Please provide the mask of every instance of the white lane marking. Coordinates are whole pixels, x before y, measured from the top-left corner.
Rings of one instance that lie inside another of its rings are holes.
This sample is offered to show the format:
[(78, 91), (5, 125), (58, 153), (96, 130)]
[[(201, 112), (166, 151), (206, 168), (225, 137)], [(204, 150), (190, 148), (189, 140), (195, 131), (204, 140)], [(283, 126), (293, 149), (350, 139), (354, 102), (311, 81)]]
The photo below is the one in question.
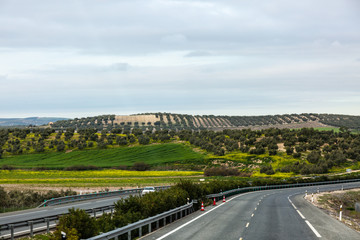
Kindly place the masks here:
[(297, 210), (296, 206), (292, 203), (291, 203), (295, 210)]
[(321, 238), (321, 236), (317, 231), (311, 224), (307, 219), (306, 221), (305, 221), (310, 228), (315, 234), (318, 238)]
[(250, 216), (253, 217), (255, 215), (253, 214)]
[(305, 219), (305, 218), (299, 210), (296, 210), (300, 216), (304, 219)]
[(3, 217), (0, 217), (0, 219), (5, 218), (15, 217), (25, 215), (33, 214), (43, 212), (48, 211), (48, 208), (47, 210), (43, 210), (34, 212), (26, 213), (21, 214), (11, 215)]
[(249, 225), (249, 221), (246, 225), (246, 227), (247, 229)]
[(257, 209), (258, 208), (255, 208), (255, 212)]
[[(193, 222), (209, 213), (218, 208), (224, 205), (226, 203), (223, 203), (206, 212), (202, 214), (188, 222), (178, 227), (164, 235), (156, 239), (159, 240), (160, 240), (165, 238), (175, 232), (179, 230)], [(228, 202), (231, 200), (236, 198), (242, 196), (249, 194), (253, 193), (252, 192), (248, 192), (250, 193), (241, 194), (232, 198)]]

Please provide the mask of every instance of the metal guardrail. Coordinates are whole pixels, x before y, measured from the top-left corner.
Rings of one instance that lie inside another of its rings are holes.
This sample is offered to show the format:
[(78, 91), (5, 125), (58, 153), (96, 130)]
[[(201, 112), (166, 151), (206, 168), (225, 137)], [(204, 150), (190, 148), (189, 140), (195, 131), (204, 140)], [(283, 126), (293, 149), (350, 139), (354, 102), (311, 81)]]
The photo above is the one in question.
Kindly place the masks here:
[[(142, 192), (143, 188), (136, 188), (138, 189), (134, 189), (122, 190), (105, 192), (95, 193), (80, 195), (76, 195), (57, 198), (52, 199), (44, 201), (44, 203), (40, 204), (38, 208), (42, 207), (51, 206), (69, 203), (80, 201), (90, 200), (94, 199), (110, 197), (121, 196), (125, 195), (138, 194)], [(161, 187), (155, 187), (156, 190), (160, 190), (169, 188), (171, 186), (165, 186)]]
[[(49, 223), (52, 221), (58, 220), (61, 216), (68, 214), (69, 213), (64, 213), (62, 214), (58, 214), (39, 218), (35, 218), (27, 221), (10, 222), (4, 225), (0, 225), (0, 231), (10, 230), (13, 237), (14, 233), (14, 229), (22, 227), (29, 227), (30, 233), (33, 232), (33, 226), (36, 224), (46, 223), (47, 227), (47, 233), (49, 230)], [(114, 204), (109, 206), (90, 209), (85, 210), (88, 214), (92, 214), (95, 218), (99, 212), (104, 213), (109, 210), (112, 212), (114, 208)]]
[(356, 182), (360, 182), (360, 179), (349, 179), (347, 180), (343, 180), (329, 181), (319, 182), (299, 183), (293, 184), (273, 185), (259, 186), (240, 188), (222, 192), (220, 193), (207, 195), (206, 197), (211, 199), (215, 198), (216, 200), (217, 201), (223, 198), (224, 195), (226, 197), (242, 193), (255, 191), (268, 190), (276, 189), (291, 188), (310, 186), (325, 185), (336, 184), (347, 183)]
[[(208, 198), (219, 200), (224, 196), (228, 197), (234, 195), (247, 192), (267, 190), (275, 189), (292, 188), (310, 186), (325, 185), (347, 183), (356, 182), (360, 182), (360, 179), (351, 179), (347, 180), (343, 180), (320, 182), (313, 182), (305, 183), (289, 184), (277, 185), (259, 186), (249, 187), (234, 189), (215, 194), (211, 194), (206, 196)], [(59, 219), (59, 217), (66, 214), (66, 213), (58, 215), (50, 216), (23, 221), (15, 222), (8, 223), (0, 226), (0, 232), (4, 230), (10, 230), (12, 234), (15, 228), (28, 226), (30, 229), (30, 233), (34, 223), (35, 224), (42, 223), (47, 223)], [(177, 210), (175, 209), (169, 211), (155, 216), (151, 218), (142, 220), (138, 223), (134, 223), (127, 226), (135, 227), (130, 230), (130, 234), (133, 229), (136, 229), (137, 224), (144, 226), (148, 224), (145, 220), (156, 221), (153, 219), (163, 219), (170, 216), (174, 215)], [(114, 204), (109, 206), (103, 207), (85, 210), (88, 214), (93, 214), (95, 218), (98, 211), (104, 212), (108, 210), (114, 211)], [(75, 200), (77, 199), (71, 199), (72, 196), (66, 197), (69, 201), (67, 203), (75, 201), (80, 201), (85, 199)], [(165, 188), (169, 188), (169, 186), (164, 187), (158, 187), (157, 189)], [(93, 239), (106, 239), (104, 238), (98, 238), (94, 237)], [(120, 193), (128, 190), (122, 191), (115, 191)], [(193, 202), (191, 202), (191, 207), (193, 207)], [(163, 222), (166, 223), (166, 218)], [(152, 226), (149, 226), (150, 231)], [(164, 215), (164, 213), (165, 217), (159, 217)], [(126, 234), (126, 231), (123, 233), (121, 234)], [(76, 195), (79, 196), (85, 196), (83, 195)], [(173, 214), (172, 211), (176, 211)], [(57, 204), (65, 203), (63, 202)], [(190, 205), (185, 205), (184, 207)], [(157, 225), (158, 228), (159, 221)], [(57, 205), (56, 203), (53, 205)]]
[(122, 235), (127, 234), (129, 240), (133, 239), (132, 238), (132, 231), (138, 230), (138, 237), (141, 237), (143, 232), (143, 228), (147, 226), (147, 231), (150, 233), (153, 229), (151, 224), (156, 224), (155, 230), (159, 228), (160, 223), (161, 219), (163, 222), (163, 226), (167, 224), (167, 218), (170, 218), (169, 223), (173, 222), (173, 215), (176, 220), (191, 213), (193, 210), (193, 202), (190, 203), (182, 206), (168, 211), (139, 221), (114, 230), (88, 239), (89, 240), (115, 239)]

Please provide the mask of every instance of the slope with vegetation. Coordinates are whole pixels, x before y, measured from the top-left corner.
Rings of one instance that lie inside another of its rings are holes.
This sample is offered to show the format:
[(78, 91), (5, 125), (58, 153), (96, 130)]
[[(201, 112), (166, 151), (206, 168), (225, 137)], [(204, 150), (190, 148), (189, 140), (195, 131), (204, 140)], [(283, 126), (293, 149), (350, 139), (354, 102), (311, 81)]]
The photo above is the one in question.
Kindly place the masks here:
[(75, 165), (92, 166), (100, 168), (120, 167), (124, 169), (143, 162), (148, 166), (144, 170), (151, 168), (160, 168), (167, 165), (168, 169), (202, 169), (217, 166), (234, 167), (245, 173), (263, 173), (269, 175), (276, 173), (282, 176), (293, 174), (319, 174), (331, 171), (342, 171), (346, 168), (359, 169), (360, 153), (360, 134), (354, 134), (342, 127), (339, 132), (315, 130), (311, 128), (295, 129), (274, 129), (254, 130), (248, 129), (215, 131), (207, 130), (193, 131), (189, 130), (173, 131), (166, 130), (144, 131), (137, 129), (128, 130), (119, 128), (113, 129), (109, 132), (103, 130), (100, 134), (94, 129), (79, 130), (76, 134), (73, 128), (68, 128), (65, 132), (47, 128), (45, 129), (14, 129), (0, 130), (0, 154), (4, 158), (0, 160), (0, 166), (6, 169), (9, 165), (13, 167), (28, 168), (63, 169)]
[(331, 126), (338, 127), (345, 127), (349, 129), (360, 130), (360, 116), (356, 116), (332, 114), (291, 114), (277, 115), (255, 116), (236, 116), (192, 115), (182, 114), (160, 113), (147, 113), (128, 116), (106, 115), (84, 118), (77, 118), (69, 120), (64, 120), (55, 122), (49, 125), (52, 128), (58, 130), (69, 128), (80, 129), (94, 128), (100, 131), (104, 129), (111, 130), (115, 128), (121, 128), (130, 130), (133, 128), (138, 128), (144, 130), (162, 129), (179, 130), (191, 130), (210, 129), (214, 130), (247, 128), (260, 129), (272, 127), (283, 128), (321, 127)]

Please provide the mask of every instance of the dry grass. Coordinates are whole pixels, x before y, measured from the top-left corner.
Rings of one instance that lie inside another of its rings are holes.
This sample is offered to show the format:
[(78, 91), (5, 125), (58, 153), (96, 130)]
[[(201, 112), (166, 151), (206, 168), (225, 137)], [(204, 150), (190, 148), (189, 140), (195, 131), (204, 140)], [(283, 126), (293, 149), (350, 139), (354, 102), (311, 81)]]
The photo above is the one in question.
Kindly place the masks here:
[[(357, 231), (360, 231), (360, 213), (354, 210), (355, 206), (355, 202), (360, 202), (360, 188), (356, 189), (348, 190), (341, 191), (341, 190), (337, 191), (318, 193), (314, 193), (314, 200), (313, 204), (318, 207), (322, 209), (331, 216), (339, 220), (339, 211), (340, 205), (343, 205), (343, 217), (342, 222), (349, 226), (351, 228)], [(311, 202), (312, 195), (309, 193), (305, 199)]]

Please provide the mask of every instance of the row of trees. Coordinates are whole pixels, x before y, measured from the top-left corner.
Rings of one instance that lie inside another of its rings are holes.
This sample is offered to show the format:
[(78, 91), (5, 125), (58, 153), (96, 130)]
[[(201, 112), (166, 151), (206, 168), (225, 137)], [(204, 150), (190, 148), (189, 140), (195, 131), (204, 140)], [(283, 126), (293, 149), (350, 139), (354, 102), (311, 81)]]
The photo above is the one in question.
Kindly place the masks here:
[(46, 200), (53, 198), (61, 197), (66, 196), (76, 195), (77, 193), (71, 190), (67, 190), (65, 191), (61, 190), (60, 192), (51, 190), (45, 193), (40, 193), (30, 190), (22, 191), (16, 190), (12, 190), (8, 192), (6, 191), (0, 185), (0, 212), (5, 212), (9, 210), (20, 209), (35, 207)]
[(115, 118), (115, 115), (102, 115), (94, 117), (82, 118), (77, 118), (70, 120), (63, 120), (55, 122), (51, 127), (57, 130), (65, 129), (71, 127), (78, 130), (81, 129), (94, 128), (100, 131), (105, 129), (109, 131), (115, 128), (121, 128), (126, 127), (130, 129), (133, 128), (140, 128), (144, 130), (149, 128), (177, 130), (198, 130), (212, 128), (222, 128), (229, 125), (233, 127), (239, 127), (262, 126), (306, 122), (317, 121), (331, 126), (342, 127), (346, 127), (350, 129), (355, 129), (360, 130), (359, 119), (360, 121), (360, 116), (356, 116), (332, 114), (317, 114), (313, 113), (307, 114), (292, 114), (276, 115), (254, 116), (234, 116), (194, 115), (163, 113), (148, 113), (140, 115), (155, 115), (159, 120), (154, 123), (154, 127), (151, 122), (123, 122), (119, 124), (114, 122)]

